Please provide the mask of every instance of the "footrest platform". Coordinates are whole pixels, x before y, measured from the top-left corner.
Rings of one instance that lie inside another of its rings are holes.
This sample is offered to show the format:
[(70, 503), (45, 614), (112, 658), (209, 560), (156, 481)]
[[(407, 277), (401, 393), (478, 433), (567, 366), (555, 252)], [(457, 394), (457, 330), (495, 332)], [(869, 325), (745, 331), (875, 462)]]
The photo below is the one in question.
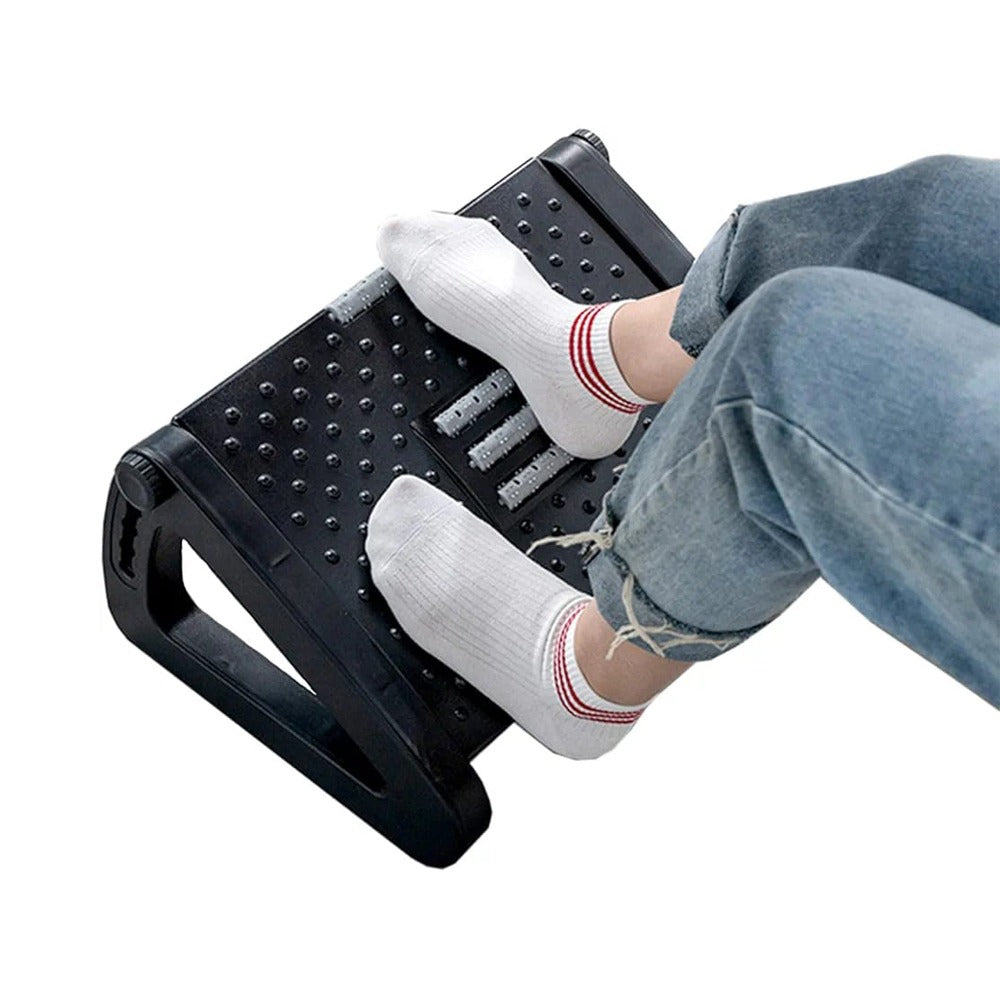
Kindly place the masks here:
[[(368, 512), (394, 477), (405, 472), (426, 477), (524, 549), (542, 535), (582, 531), (591, 524), (613, 479), (612, 471), (632, 450), (658, 409), (649, 406), (623, 449), (601, 461), (578, 460), (549, 441), (510, 376), (490, 358), (425, 320), (385, 269), (379, 269), (128, 451), (115, 470), (106, 506), (103, 560), (108, 602), (115, 621), (130, 640), (414, 858), (434, 867), (454, 863), (489, 825), (490, 801), (470, 762), (511, 722), (501, 709), (409, 640), (372, 584), (364, 544)], [(682, 282), (692, 257), (610, 166), (602, 142), (581, 129), (532, 157), (459, 211), (488, 219), (523, 250), (555, 289), (581, 303), (643, 296)], [(195, 606), (183, 585), (182, 541), (186, 541), (249, 612), (310, 687), (304, 687)], [(531, 555), (577, 589), (589, 592), (585, 565), (570, 550), (557, 555)]]

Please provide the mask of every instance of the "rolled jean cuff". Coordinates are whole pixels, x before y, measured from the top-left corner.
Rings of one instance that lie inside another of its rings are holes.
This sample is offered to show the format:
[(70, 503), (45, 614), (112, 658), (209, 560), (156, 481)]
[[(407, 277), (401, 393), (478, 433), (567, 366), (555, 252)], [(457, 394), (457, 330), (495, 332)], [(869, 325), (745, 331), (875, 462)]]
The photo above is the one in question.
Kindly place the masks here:
[(614, 516), (605, 503), (601, 512), (592, 524), (591, 530), (572, 537), (576, 540), (592, 543), (598, 549), (587, 565), (587, 575), (598, 610), (602, 616), (617, 632), (605, 658), (610, 659), (615, 648), (625, 641), (632, 641), (638, 646), (671, 659), (688, 662), (711, 659), (741, 643), (765, 626), (766, 622), (745, 629), (726, 632), (712, 632), (680, 621), (656, 605), (641, 588), (631, 568), (614, 549)]
[(694, 262), (685, 277), (669, 334), (691, 356), (697, 358), (712, 336), (729, 314), (724, 295), (724, 283), (730, 254), (739, 224), (741, 214), (746, 206), (740, 205), (730, 215)]

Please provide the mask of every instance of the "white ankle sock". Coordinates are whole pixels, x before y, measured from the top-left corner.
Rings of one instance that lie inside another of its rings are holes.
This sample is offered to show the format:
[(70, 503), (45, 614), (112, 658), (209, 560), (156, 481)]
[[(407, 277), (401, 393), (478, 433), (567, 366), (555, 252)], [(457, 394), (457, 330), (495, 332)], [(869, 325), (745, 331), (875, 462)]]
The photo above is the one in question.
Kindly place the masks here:
[(436, 325), (487, 354), (509, 371), (549, 438), (574, 456), (591, 459), (607, 456), (621, 446), (632, 431), (642, 406), (651, 402), (630, 389), (614, 358), (610, 341), (611, 316), (629, 299), (583, 307), (553, 290), (516, 247), (486, 220), (433, 211), (407, 216), (393, 216), (382, 223), (377, 235), (377, 248), (382, 261), (421, 312)]
[(576, 622), (591, 597), (556, 578), (448, 494), (415, 476), (402, 474), (391, 483), (370, 513), (365, 543), (373, 580), (407, 635), (499, 705), (524, 729), (554, 752), (577, 759), (594, 758), (612, 749), (633, 726), (649, 702), (633, 706), (618, 705), (596, 695), (577, 666), (573, 645)]

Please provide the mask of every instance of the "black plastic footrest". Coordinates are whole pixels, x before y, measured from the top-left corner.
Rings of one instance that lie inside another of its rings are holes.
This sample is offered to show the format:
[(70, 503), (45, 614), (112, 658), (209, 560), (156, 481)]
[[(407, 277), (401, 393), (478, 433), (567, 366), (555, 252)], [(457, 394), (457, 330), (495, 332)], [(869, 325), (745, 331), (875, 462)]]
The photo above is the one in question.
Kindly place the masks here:
[[(117, 468), (106, 508), (104, 563), (109, 605), (119, 626), (130, 639), (411, 855), (430, 865), (454, 862), (489, 824), (489, 801), (469, 762), (510, 723), (505, 714), (449, 668), (430, 657), (404, 634), (371, 581), (364, 543), (369, 510), (394, 477), (405, 472), (422, 476), (465, 504), (523, 550), (540, 535), (584, 530), (592, 521), (620, 463), (656, 414), (648, 407), (628, 443), (614, 455), (597, 462), (578, 460), (551, 443), (509, 375), (494, 360), (424, 320), (386, 270), (379, 269), (129, 451)], [(581, 303), (645, 295), (681, 282), (692, 258), (610, 166), (597, 137), (581, 129), (525, 163), (460, 211), (491, 220), (562, 294)], [(308, 691), (195, 607), (183, 586), (181, 540), (186, 540), (250, 612), (311, 687)], [(589, 591), (585, 566), (572, 551), (531, 556), (577, 588)]]

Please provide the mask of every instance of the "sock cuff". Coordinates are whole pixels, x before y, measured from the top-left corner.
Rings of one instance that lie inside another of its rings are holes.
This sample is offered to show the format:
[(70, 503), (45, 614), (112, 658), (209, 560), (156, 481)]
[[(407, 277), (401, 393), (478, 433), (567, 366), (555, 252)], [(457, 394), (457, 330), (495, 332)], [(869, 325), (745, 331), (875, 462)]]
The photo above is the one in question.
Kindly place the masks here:
[(652, 699), (638, 705), (626, 706), (611, 702), (594, 692), (579, 668), (574, 651), (573, 642), (577, 621), (591, 598), (587, 598), (569, 605), (557, 618), (553, 629), (552, 661), (553, 681), (559, 701), (569, 714), (579, 719), (616, 725), (630, 726), (636, 722)]
[(569, 349), (574, 370), (581, 383), (597, 398), (610, 407), (626, 414), (637, 413), (644, 405), (654, 402), (634, 392), (623, 376), (614, 357), (610, 337), (611, 320), (619, 308), (634, 299), (624, 299), (587, 307), (578, 312), (571, 325)]

